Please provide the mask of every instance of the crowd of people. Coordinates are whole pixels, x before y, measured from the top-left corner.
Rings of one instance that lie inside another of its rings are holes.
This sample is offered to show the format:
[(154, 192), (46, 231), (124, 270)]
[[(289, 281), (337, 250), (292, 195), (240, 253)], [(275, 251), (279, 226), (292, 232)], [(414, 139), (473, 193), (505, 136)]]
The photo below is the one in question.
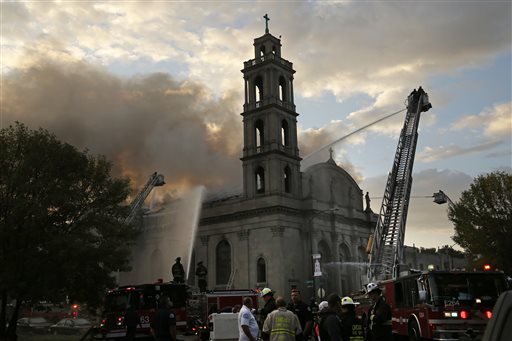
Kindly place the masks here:
[[(334, 293), (328, 296), (326, 301), (321, 302), (318, 307), (318, 311), (315, 315), (311, 306), (302, 301), (300, 291), (295, 288), (291, 290), (289, 304), (283, 296), (274, 297), (276, 293), (269, 288), (262, 289), (260, 295), (264, 301), (264, 306), (258, 312), (253, 307), (252, 298), (246, 297), (243, 301), (243, 306), (229, 307), (231, 313), (238, 313), (239, 341), (311, 341), (355, 341), (392, 341), (391, 309), (384, 299), (380, 288), (374, 283), (369, 283), (365, 289), (372, 303), (366, 314), (367, 318), (363, 321), (356, 314), (356, 302), (350, 297), (342, 297)], [(167, 303), (162, 301), (163, 312), (157, 314), (156, 322), (151, 325), (153, 335), (158, 340), (175, 340), (175, 329), (169, 329), (175, 322), (175, 318)], [(179, 256), (172, 268), (172, 274), (176, 283), (184, 283), (184, 271)], [(200, 292), (206, 292), (206, 280), (207, 268), (199, 261), (196, 273), (199, 279)], [(164, 332), (164, 338), (160, 338), (160, 331)]]
[(380, 288), (374, 282), (367, 285), (368, 296), (372, 303), (366, 314), (367, 318), (363, 321), (356, 314), (356, 302), (350, 297), (341, 297), (334, 293), (328, 296), (326, 301), (321, 302), (318, 307), (318, 312), (314, 314), (311, 306), (302, 301), (299, 289), (292, 289), (289, 303), (281, 296), (274, 298), (275, 294), (270, 288), (264, 288), (260, 293), (265, 303), (263, 308), (258, 311), (253, 309), (253, 302), (251, 298), (245, 298), (238, 317), (239, 331), (239, 341), (256, 341), (260, 339), (267, 341), (385, 341), (392, 341), (391, 316), (391, 309), (382, 296)]

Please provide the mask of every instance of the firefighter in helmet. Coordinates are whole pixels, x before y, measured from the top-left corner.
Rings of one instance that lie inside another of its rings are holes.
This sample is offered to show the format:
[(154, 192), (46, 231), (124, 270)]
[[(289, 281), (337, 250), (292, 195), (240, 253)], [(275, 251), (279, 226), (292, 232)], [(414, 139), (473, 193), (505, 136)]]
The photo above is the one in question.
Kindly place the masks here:
[(376, 283), (369, 283), (367, 286), (367, 292), (369, 297), (373, 303), (368, 313), (366, 341), (392, 341), (392, 321), (391, 323), (392, 315), (390, 306), (386, 303), (384, 298), (381, 294), (382, 292)]
[(352, 298), (347, 296), (341, 299), (341, 320), (343, 336), (343, 341), (363, 341), (364, 335), (362, 321), (356, 315), (355, 310), (355, 306), (359, 303), (355, 303)]
[(263, 324), (268, 314), (273, 311), (277, 309), (277, 306), (275, 302), (274, 293), (270, 288), (265, 288), (261, 290), (260, 294), (263, 299), (265, 303), (264, 307), (260, 310), (260, 318), (261, 318), (260, 322)]
[(174, 282), (177, 283), (184, 283), (185, 277), (185, 272), (182, 264), (181, 263), (181, 257), (177, 257), (175, 260), (175, 264), (172, 265), (171, 271), (174, 278)]

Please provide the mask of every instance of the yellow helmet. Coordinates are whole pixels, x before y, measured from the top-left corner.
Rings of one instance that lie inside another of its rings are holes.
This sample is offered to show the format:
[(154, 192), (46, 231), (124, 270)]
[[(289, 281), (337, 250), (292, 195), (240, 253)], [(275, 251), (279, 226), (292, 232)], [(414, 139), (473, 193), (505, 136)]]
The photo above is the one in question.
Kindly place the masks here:
[(342, 303), (341, 302), (342, 307), (344, 305), (356, 305), (356, 304), (351, 297), (343, 297), (341, 301)]
[(271, 294), (273, 294), (273, 291), (269, 288), (265, 287), (267, 288), (262, 289), (260, 293), (261, 297)]

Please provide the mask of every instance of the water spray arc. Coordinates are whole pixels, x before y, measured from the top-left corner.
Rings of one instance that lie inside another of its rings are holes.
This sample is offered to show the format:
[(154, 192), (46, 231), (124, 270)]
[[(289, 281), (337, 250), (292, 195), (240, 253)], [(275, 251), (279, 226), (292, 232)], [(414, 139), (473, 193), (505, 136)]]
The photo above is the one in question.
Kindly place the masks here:
[(304, 165), (305, 161), (307, 160), (316, 154), (346, 139), (351, 136), (356, 134), (380, 122), (392, 117), (406, 110), (407, 109), (404, 109), (397, 111), (387, 115), (379, 119), (359, 128), (346, 135), (345, 135), (326, 145), (307, 155), (303, 158), (303, 163), (302, 167), (306, 168)]

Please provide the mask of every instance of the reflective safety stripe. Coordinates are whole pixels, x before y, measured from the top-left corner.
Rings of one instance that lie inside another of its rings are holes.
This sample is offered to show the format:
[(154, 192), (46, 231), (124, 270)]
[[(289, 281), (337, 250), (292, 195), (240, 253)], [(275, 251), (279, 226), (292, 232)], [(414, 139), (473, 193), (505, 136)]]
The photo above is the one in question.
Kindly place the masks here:
[(387, 320), (389, 321), (385, 321), (384, 323), (381, 324), (384, 325), (392, 325), (392, 321), (391, 320)]
[(295, 336), (295, 335), (292, 330), (281, 328), (271, 329), (271, 335), (279, 334), (283, 334)]
[(350, 336), (350, 341), (363, 341), (363, 336)]

